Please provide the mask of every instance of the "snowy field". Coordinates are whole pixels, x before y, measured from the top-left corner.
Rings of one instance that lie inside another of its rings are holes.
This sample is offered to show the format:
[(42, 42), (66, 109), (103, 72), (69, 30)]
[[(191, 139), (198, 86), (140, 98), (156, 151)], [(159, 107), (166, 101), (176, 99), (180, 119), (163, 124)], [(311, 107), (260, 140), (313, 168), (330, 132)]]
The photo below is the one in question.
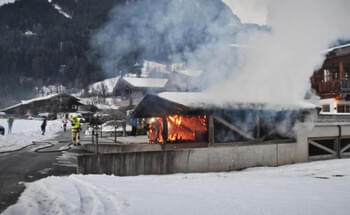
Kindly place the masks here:
[(0, 123), (5, 129), (5, 136), (0, 135), (0, 152), (8, 151), (11, 150), (15, 150), (23, 147), (32, 143), (32, 141), (38, 141), (51, 138), (59, 131), (63, 130), (61, 120), (47, 121), (46, 131), (45, 135), (41, 135), (41, 127), (42, 120), (31, 120), (15, 119), (13, 124), (12, 135), (7, 133), (8, 126), (7, 125), (7, 119), (0, 119)]
[(25, 214), (29, 215), (36, 214), (79, 214), (109, 215), (122, 214), (203, 214), (278, 215), (330, 215), (348, 215), (350, 211), (350, 159), (342, 159), (299, 164), (273, 168), (252, 168), (247, 170), (223, 173), (183, 174), (152, 176), (121, 177), (101, 175), (73, 175), (65, 177), (49, 177), (26, 185), (26, 189), (16, 205), (10, 207), (2, 214), (6, 215)]

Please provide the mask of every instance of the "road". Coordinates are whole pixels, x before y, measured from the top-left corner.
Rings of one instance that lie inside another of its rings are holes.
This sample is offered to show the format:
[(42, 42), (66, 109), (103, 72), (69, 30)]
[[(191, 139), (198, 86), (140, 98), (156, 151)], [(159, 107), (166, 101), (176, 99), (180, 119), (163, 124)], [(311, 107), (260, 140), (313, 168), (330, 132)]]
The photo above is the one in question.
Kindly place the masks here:
[[(60, 176), (72, 174), (76, 172), (75, 159), (76, 157), (74, 153), (64, 152), (40, 153), (34, 152), (35, 148), (39, 148), (39, 145), (33, 145), (21, 151), (3, 154), (0, 154), (0, 213), (6, 209), (9, 206), (15, 203), (20, 195), (24, 191), (24, 186), (23, 182), (31, 182), (49, 176)], [(58, 149), (61, 147), (65, 146), (70, 139), (70, 132), (61, 132), (51, 143), (56, 143), (54, 147), (49, 149)], [(59, 142), (57, 141), (67, 141), (65, 142)]]

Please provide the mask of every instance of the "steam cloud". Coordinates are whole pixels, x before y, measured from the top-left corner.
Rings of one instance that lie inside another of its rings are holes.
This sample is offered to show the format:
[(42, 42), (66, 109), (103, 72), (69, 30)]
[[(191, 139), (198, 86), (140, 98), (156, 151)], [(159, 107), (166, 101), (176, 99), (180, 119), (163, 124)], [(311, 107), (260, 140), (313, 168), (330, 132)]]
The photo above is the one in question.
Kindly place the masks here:
[[(313, 72), (321, 63), (324, 58), (322, 52), (338, 39), (345, 39), (350, 37), (350, 20), (348, 14), (350, 7), (350, 1), (346, 0), (248, 0), (250, 5), (266, 14), (266, 26), (260, 26), (252, 24), (243, 24), (235, 14), (235, 9), (247, 4), (247, 0), (212, 0), (208, 1), (194, 0), (140, 0), (117, 6), (110, 12), (110, 20), (95, 36), (92, 42), (93, 49), (97, 51), (101, 59), (101, 63), (106, 74), (115, 74), (119, 63), (127, 56), (135, 54), (137, 58), (167, 62), (185, 62), (188, 67), (203, 70), (204, 73), (200, 80), (201, 88), (206, 89), (214, 102), (221, 103), (236, 101), (241, 102), (252, 102), (294, 104), (304, 100), (305, 93), (310, 88), (309, 79)], [(233, 43), (240, 44), (238, 48), (229, 46)], [(241, 13), (247, 12), (240, 9)]]
[(314, 70), (321, 64), (324, 57), (321, 52), (338, 39), (350, 38), (350, 20), (348, 14), (350, 7), (350, 1), (344, 0), (338, 0), (334, 1), (326, 0), (290, 0), (284, 1), (274, 0), (266, 1), (267, 17), (267, 24), (271, 29), (271, 31), (259, 31), (240, 34), (238, 41), (241, 44), (245, 44), (245, 48), (240, 49), (240, 59), (239, 66), (234, 69), (230, 78), (227, 82), (218, 87), (214, 87), (211, 91), (217, 100), (228, 100), (223, 97), (220, 98), (216, 95), (221, 95), (230, 88), (230, 98), (239, 101), (295, 104), (303, 100), (306, 92), (310, 87), (309, 80)]

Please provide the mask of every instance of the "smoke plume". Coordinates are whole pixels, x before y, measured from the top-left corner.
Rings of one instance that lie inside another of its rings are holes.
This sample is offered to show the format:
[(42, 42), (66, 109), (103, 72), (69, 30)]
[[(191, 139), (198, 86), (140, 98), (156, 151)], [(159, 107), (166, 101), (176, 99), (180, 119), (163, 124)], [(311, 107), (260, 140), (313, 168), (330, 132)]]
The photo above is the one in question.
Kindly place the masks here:
[[(240, 56), (239, 61), (239, 65), (233, 69), (229, 80), (219, 86), (214, 86), (210, 91), (218, 102), (230, 100), (252, 102), (258, 102), (292, 104), (300, 103), (304, 98), (305, 94), (310, 87), (309, 79), (315, 69), (319, 68), (324, 58), (322, 52), (338, 39), (350, 38), (350, 20), (348, 17), (348, 12), (350, 8), (350, 1), (344, 0), (308, 0), (304, 1), (298, 0), (271, 0), (266, 2), (266, 9), (267, 13), (266, 22), (271, 31), (258, 31), (240, 34), (238, 41), (244, 47), (239, 50)], [(228, 91), (230, 96), (227, 98)]]
[[(219, 44), (227, 44), (232, 43), (241, 26), (240, 20), (232, 13), (229, 7), (220, 0), (211, 0), (207, 1), (197, 0), (171, 0), (167, 1), (159, 0), (140, 0), (127, 3), (123, 5), (118, 5), (111, 11), (109, 21), (94, 37), (92, 41), (93, 50), (96, 50), (101, 60), (101, 64), (106, 74), (114, 74), (120, 72), (120, 65), (140, 59), (153, 60), (165, 63), (188, 63), (201, 64), (204, 58), (215, 58), (214, 54), (220, 50)], [(230, 59), (227, 63), (235, 62)], [(196, 56), (192, 55), (196, 52)]]
[[(350, 8), (350, 1), (346, 0), (239, 0), (210, 0), (206, 1), (196, 0), (140, 0), (117, 6), (111, 11), (109, 21), (94, 37), (92, 44), (101, 60), (101, 64), (106, 74), (115, 74), (119, 72), (121, 62), (126, 62), (131, 59), (141, 59), (154, 60), (171, 63), (176, 62), (184, 62), (188, 68), (204, 70), (203, 75), (200, 79), (200, 87), (211, 95), (211, 100), (218, 103), (239, 102), (296, 104), (304, 100), (305, 94), (310, 87), (309, 79), (315, 69), (320, 66), (324, 57), (322, 52), (338, 39), (345, 39), (350, 37), (350, 20), (347, 15)], [(265, 19), (261, 22), (267, 25), (245, 24), (252, 22), (249, 18), (240, 20), (235, 14), (249, 15), (249, 11), (244, 8), (248, 6), (256, 10)]]

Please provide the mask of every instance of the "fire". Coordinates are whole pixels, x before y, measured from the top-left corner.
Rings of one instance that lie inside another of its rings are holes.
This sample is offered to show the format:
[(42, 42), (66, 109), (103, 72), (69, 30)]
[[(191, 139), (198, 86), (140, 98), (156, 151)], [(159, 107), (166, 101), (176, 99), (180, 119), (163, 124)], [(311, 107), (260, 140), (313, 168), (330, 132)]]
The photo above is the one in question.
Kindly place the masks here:
[[(176, 115), (166, 116), (167, 130), (167, 137), (166, 142), (188, 141), (205, 141), (207, 132), (207, 116), (188, 116)], [(163, 122), (163, 118), (152, 118), (149, 122), (148, 132), (148, 136), (151, 143), (164, 143), (163, 131), (164, 129)]]
[(168, 133), (168, 137), (167, 141), (171, 142), (182, 141), (194, 141), (199, 138), (202, 139), (205, 135), (207, 131), (206, 120), (206, 116), (188, 116), (175, 115), (171, 116), (167, 116)]
[(151, 118), (149, 121), (147, 130), (148, 130), (147, 134), (148, 132), (149, 143), (164, 143), (163, 136), (162, 137), (163, 125), (162, 118), (158, 117), (155, 118)]

